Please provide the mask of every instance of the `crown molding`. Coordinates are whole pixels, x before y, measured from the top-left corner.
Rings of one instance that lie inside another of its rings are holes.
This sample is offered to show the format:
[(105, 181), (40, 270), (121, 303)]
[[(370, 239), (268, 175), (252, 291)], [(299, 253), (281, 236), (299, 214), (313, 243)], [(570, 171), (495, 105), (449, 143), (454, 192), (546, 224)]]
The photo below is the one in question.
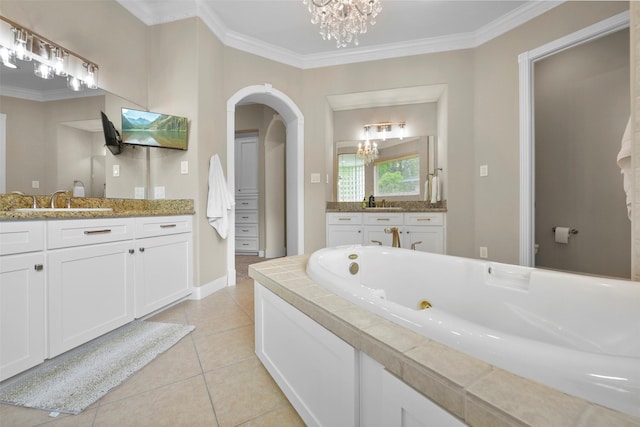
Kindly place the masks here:
[(198, 16), (224, 45), (274, 61), (302, 69), (308, 69), (425, 54), (473, 48), (485, 43), (562, 4), (566, 0), (538, 1), (525, 4), (474, 32), (431, 38), (413, 40), (370, 47), (352, 48), (305, 55), (267, 43), (261, 40), (231, 31), (226, 26), (213, 10), (200, 0), (187, 0), (179, 2), (169, 2), (161, 7), (155, 2), (152, 9), (147, 2), (136, 0), (116, 0), (147, 25), (154, 25), (191, 17)]

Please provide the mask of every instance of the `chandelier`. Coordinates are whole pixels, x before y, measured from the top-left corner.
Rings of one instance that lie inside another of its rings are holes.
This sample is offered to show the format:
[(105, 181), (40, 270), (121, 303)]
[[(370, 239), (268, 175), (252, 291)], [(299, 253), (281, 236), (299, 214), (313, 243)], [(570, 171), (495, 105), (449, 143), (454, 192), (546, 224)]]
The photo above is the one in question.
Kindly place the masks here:
[[(98, 65), (62, 47), (40, 35), (33, 32), (0, 15), (0, 63), (7, 68), (19, 68), (19, 64), (23, 66), (28, 62), (33, 62), (34, 74), (43, 79), (52, 79), (57, 76), (67, 79), (67, 85), (71, 90), (79, 91), (86, 87), (90, 89), (98, 89)], [(23, 61), (19, 63), (15, 60)]]
[(323, 40), (335, 39), (338, 48), (345, 47), (353, 41), (356, 46), (359, 44), (358, 35), (363, 34), (367, 32), (367, 24), (372, 26), (376, 23), (375, 18), (380, 12), (382, 8), (379, 0), (303, 0), (303, 4), (308, 5), (309, 12), (312, 14), (311, 23), (320, 25), (320, 30)]
[[(396, 137), (401, 140), (405, 137), (405, 122), (382, 122), (380, 123), (366, 124), (364, 127), (365, 140), (358, 144), (358, 148), (356, 152), (357, 157), (362, 160), (367, 165), (373, 162), (379, 155), (378, 146), (376, 142), (371, 140), (371, 129), (373, 128), (375, 133), (374, 138), (378, 138), (385, 142), (387, 138)], [(397, 131), (394, 131), (394, 126), (397, 126)]]

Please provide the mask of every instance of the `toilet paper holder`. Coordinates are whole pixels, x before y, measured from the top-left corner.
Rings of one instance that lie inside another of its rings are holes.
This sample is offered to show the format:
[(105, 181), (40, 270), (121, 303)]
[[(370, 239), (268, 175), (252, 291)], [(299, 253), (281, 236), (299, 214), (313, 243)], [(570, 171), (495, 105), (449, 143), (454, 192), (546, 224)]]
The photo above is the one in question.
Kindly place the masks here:
[[(578, 234), (578, 230), (574, 228), (571, 228), (569, 231), (569, 232), (571, 235), (575, 235)], [(555, 225), (553, 228), (552, 226), (552, 230), (555, 234), (556, 229)]]

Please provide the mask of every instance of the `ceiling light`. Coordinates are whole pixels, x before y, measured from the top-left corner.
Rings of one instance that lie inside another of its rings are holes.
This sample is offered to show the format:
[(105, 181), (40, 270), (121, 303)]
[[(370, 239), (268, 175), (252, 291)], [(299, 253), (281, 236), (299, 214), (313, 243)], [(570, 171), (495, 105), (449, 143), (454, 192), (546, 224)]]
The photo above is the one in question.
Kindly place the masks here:
[(345, 47), (353, 41), (356, 46), (359, 45), (358, 35), (366, 33), (368, 24), (372, 26), (376, 23), (375, 19), (382, 9), (380, 0), (303, 0), (303, 4), (308, 5), (308, 9), (312, 16), (311, 21), (312, 24), (319, 24), (321, 37), (325, 40), (335, 39), (338, 48)]
[(87, 74), (84, 80), (84, 82), (89, 89), (98, 89), (98, 67), (94, 64), (90, 63), (86, 63), (82, 65), (87, 69)]

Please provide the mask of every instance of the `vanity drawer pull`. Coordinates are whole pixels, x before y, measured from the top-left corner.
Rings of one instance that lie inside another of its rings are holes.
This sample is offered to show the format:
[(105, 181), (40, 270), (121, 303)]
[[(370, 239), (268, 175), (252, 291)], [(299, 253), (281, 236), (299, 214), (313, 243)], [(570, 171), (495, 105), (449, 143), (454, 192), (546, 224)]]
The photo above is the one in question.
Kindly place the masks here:
[(42, 271), (44, 267), (43, 264), (35, 264), (34, 267), (35, 271)]
[(160, 228), (173, 228), (177, 226), (176, 224), (162, 224), (161, 223)]
[(433, 219), (431, 218), (417, 218), (417, 221), (430, 221)]
[(84, 233), (86, 235), (100, 234), (104, 234), (111, 233), (112, 230), (110, 229), (103, 229), (101, 230), (85, 230)]
[(390, 221), (390, 218), (378, 218), (375, 220), (380, 221)]
[(353, 218), (345, 217), (341, 217), (337, 219), (340, 221), (351, 221), (352, 219)]

